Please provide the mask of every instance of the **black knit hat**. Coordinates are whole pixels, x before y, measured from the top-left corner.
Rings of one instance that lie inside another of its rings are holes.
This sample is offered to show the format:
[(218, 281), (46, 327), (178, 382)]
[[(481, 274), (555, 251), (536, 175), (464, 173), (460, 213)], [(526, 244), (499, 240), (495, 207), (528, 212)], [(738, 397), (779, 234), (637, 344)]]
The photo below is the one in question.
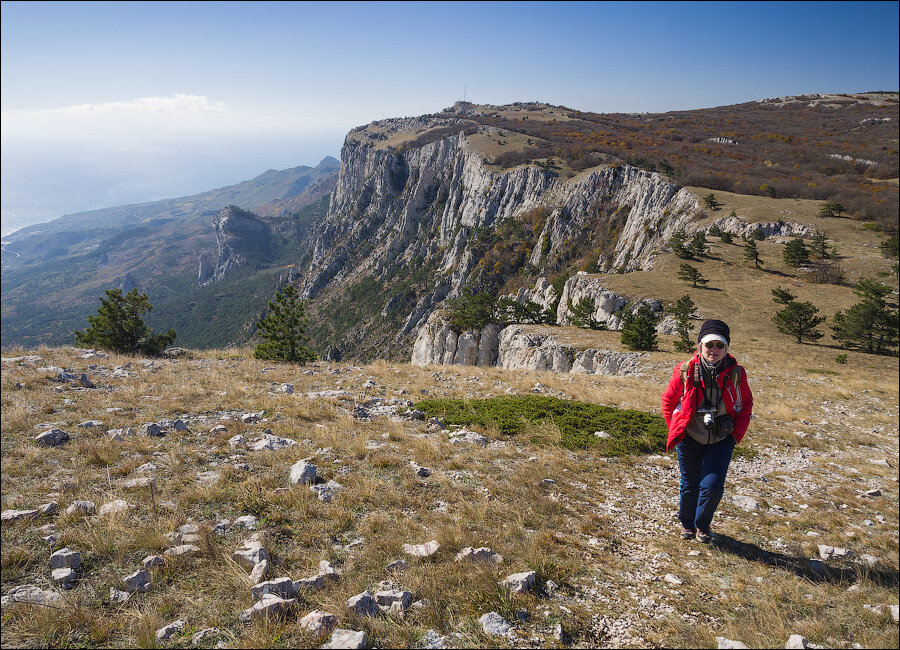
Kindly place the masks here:
[(730, 330), (727, 324), (720, 320), (711, 319), (705, 321), (702, 325), (698, 337), (698, 342), (701, 342), (705, 336), (712, 334), (717, 335), (725, 339), (726, 344), (730, 345)]

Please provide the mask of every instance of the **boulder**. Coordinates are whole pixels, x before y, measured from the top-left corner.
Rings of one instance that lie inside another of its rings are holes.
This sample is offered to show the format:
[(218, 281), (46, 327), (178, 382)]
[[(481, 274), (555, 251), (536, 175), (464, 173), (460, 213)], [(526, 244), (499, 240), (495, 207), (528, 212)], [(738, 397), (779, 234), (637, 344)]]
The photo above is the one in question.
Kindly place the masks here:
[(105, 504), (104, 504), (99, 508), (98, 513), (101, 516), (114, 514), (127, 511), (129, 507), (128, 503), (124, 500), (118, 499)]
[(350, 612), (359, 615), (366, 615), (371, 616), (376, 615), (379, 611), (377, 604), (371, 593), (367, 590), (359, 594), (348, 599), (347, 604)]
[(242, 547), (233, 553), (232, 558), (240, 565), (247, 570), (252, 570), (259, 562), (271, 559), (268, 553), (263, 547), (257, 536), (255, 535), (243, 543)]
[(250, 579), (255, 583), (262, 582), (269, 573), (271, 569), (271, 563), (267, 558), (254, 565), (250, 573)]
[(377, 606), (381, 611), (403, 611), (407, 609), (411, 606), (413, 599), (413, 595), (411, 592), (397, 589), (390, 589), (388, 590), (378, 591), (373, 595)]
[(514, 593), (523, 593), (535, 585), (537, 575), (535, 571), (528, 571), (509, 575), (507, 578), (500, 582), (504, 586)]
[(185, 621), (181, 620), (177, 620), (157, 630), (155, 635), (157, 642), (166, 641), (183, 630), (185, 626)]
[(304, 460), (300, 460), (291, 467), (289, 477), (291, 485), (300, 483), (311, 485), (315, 483), (316, 479), (317, 470), (316, 466)]
[(141, 593), (152, 590), (151, 575), (146, 569), (141, 569), (123, 578), (123, 581), (129, 589), (127, 591)]
[(499, 614), (495, 612), (490, 612), (483, 615), (479, 618), (479, 622), (482, 626), (483, 632), (489, 636), (501, 636), (506, 637), (510, 635), (511, 631), (511, 624)]
[(39, 445), (49, 447), (58, 446), (63, 444), (69, 440), (70, 436), (64, 430), (53, 428), (42, 433), (35, 437), (35, 442)]
[(66, 568), (76, 569), (81, 566), (82, 561), (79, 553), (71, 550), (68, 548), (64, 548), (53, 553), (49, 558), (51, 569)]
[(291, 577), (283, 577), (259, 583), (251, 587), (251, 592), (254, 598), (260, 599), (267, 594), (274, 594), (284, 598), (294, 598), (298, 594)]
[(43, 589), (34, 585), (24, 585), (15, 587), (2, 597), (2, 606), (5, 607), (18, 603), (32, 604), (52, 606), (57, 606), (61, 605), (62, 596), (57, 592)]
[(338, 628), (334, 630), (330, 639), (327, 643), (320, 647), (324, 649), (337, 649), (341, 648), (348, 649), (359, 649), (366, 648), (368, 644), (368, 638), (365, 631), (357, 631)]
[(297, 602), (296, 598), (285, 599), (273, 594), (265, 594), (259, 601), (239, 615), (240, 620), (245, 623), (256, 619), (265, 619), (282, 615), (291, 609)]
[(315, 635), (320, 635), (325, 634), (334, 629), (337, 623), (337, 618), (332, 614), (318, 610), (314, 610), (300, 619), (299, 624), (300, 628)]

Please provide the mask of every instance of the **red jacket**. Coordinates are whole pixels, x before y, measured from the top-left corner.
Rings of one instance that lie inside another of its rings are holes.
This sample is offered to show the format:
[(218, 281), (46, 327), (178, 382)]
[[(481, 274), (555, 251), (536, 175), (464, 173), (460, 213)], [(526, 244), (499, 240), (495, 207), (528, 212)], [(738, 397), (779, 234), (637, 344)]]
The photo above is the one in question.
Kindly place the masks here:
[[(670, 451), (684, 438), (686, 426), (694, 416), (703, 398), (703, 387), (695, 387), (692, 379), (695, 366), (700, 362), (699, 354), (695, 353), (692, 359), (687, 362), (687, 389), (683, 386), (680, 363), (675, 368), (672, 377), (662, 397), (662, 412), (669, 430), (667, 441), (666, 450)], [(722, 393), (725, 409), (734, 421), (734, 430), (732, 434), (736, 442), (740, 442), (745, 435), (752, 413), (753, 400), (744, 369), (738, 365), (734, 357), (727, 354), (725, 369), (717, 375), (717, 382)], [(732, 381), (733, 370), (736, 366), (740, 372), (737, 391)]]

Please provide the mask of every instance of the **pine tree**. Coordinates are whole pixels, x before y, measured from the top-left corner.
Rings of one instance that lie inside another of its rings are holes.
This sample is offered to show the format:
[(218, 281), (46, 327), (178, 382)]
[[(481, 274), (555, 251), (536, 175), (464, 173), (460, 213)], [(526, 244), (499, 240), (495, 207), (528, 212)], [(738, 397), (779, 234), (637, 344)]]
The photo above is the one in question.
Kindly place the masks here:
[(598, 323), (594, 318), (594, 314), (596, 310), (595, 302), (592, 298), (584, 296), (580, 299), (577, 304), (573, 305), (571, 299), (568, 302), (568, 307), (570, 314), (570, 319), (572, 324), (577, 327), (594, 329), (598, 329)]
[(841, 342), (844, 347), (851, 348), (857, 347), (873, 353), (882, 353), (890, 351), (898, 346), (900, 322), (896, 306), (887, 304), (884, 299), (890, 292), (890, 288), (883, 284), (863, 278), (853, 290), (863, 300), (844, 311), (838, 311), (834, 316), (832, 328), (835, 338)]
[(827, 259), (829, 256), (826, 233), (820, 231), (816, 231), (811, 240), (810, 247), (811, 252), (819, 258), (822, 259)]
[(176, 339), (176, 332), (171, 329), (165, 334), (153, 334), (151, 328), (145, 324), (141, 316), (153, 309), (146, 294), (141, 293), (135, 288), (123, 297), (121, 289), (105, 290), (107, 298), (99, 298), (101, 303), (96, 316), (88, 316), (89, 327), (84, 331), (74, 331), (78, 348), (91, 346), (127, 354), (135, 354), (139, 353), (151, 356), (158, 355)]
[(824, 316), (817, 316), (818, 310), (812, 303), (791, 301), (787, 304), (783, 310), (777, 312), (773, 318), (779, 332), (796, 337), (798, 343), (802, 343), (804, 339), (812, 341), (818, 340), (824, 335), (816, 327), (826, 320)]
[(447, 310), (452, 328), (458, 333), (468, 330), (480, 329), (494, 320), (497, 306), (496, 298), (488, 292), (473, 293), (470, 289), (464, 288), (461, 296), (447, 301), (448, 305)]
[(744, 249), (744, 258), (754, 262), (756, 268), (760, 268), (762, 264), (758, 248), (755, 240), (751, 239), (746, 242)]
[(645, 304), (641, 306), (636, 313), (628, 312), (623, 319), (621, 331), (621, 343), (632, 350), (657, 350), (657, 339), (655, 319), (651, 310)]
[(722, 204), (716, 198), (715, 194), (711, 193), (704, 197), (704, 205), (714, 211), (718, 211), (721, 207)]
[(708, 244), (704, 232), (698, 231), (693, 236), (689, 247), (692, 254), (698, 257), (705, 256), (708, 252)]
[(302, 364), (315, 360), (315, 353), (306, 345), (308, 338), (306, 334), (308, 323), (305, 313), (305, 306), (294, 286), (288, 285), (277, 291), (273, 300), (268, 303), (268, 314), (256, 322), (256, 335), (266, 341), (257, 345), (254, 354), (255, 358)]
[(731, 232), (727, 231), (721, 231), (720, 237), (722, 242), (727, 244), (731, 244), (733, 242), (734, 236)]
[(708, 283), (708, 280), (706, 280), (698, 269), (685, 263), (682, 263), (677, 274), (680, 279), (691, 284), (695, 289), (698, 285), (704, 285)]
[(784, 245), (783, 258), (786, 264), (793, 267), (800, 267), (809, 263), (809, 252), (804, 241), (800, 238), (796, 238)]
[(669, 311), (676, 319), (677, 323), (676, 328), (679, 338), (674, 344), (676, 350), (682, 352), (690, 352), (693, 348), (693, 344), (691, 335), (692, 327), (689, 320), (697, 317), (697, 313), (696, 306), (688, 294), (684, 294)]
[(792, 294), (787, 290), (780, 287), (772, 290), (773, 300), (777, 303), (786, 305), (796, 299), (796, 296)]
[(669, 245), (677, 257), (684, 259), (693, 259), (692, 253), (689, 247), (685, 246), (685, 242), (687, 241), (687, 234), (682, 230), (677, 230), (672, 236), (669, 241)]

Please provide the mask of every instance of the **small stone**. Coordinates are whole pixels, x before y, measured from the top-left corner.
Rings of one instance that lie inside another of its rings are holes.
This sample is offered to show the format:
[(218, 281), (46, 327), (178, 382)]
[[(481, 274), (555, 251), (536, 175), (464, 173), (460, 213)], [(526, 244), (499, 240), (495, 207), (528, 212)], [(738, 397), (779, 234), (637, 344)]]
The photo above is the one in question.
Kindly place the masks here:
[(71, 550), (68, 548), (64, 548), (53, 553), (49, 558), (51, 569), (66, 568), (76, 569), (81, 566), (82, 561), (79, 553)]
[(663, 580), (667, 583), (677, 586), (682, 585), (683, 581), (681, 580), (673, 574), (668, 573), (664, 576)]
[(372, 616), (378, 613), (379, 609), (375, 600), (370, 592), (367, 590), (359, 594), (348, 599), (347, 604), (350, 612), (360, 615), (367, 615)]
[(259, 562), (270, 559), (268, 552), (264, 549), (259, 541), (251, 539), (245, 542), (241, 548), (231, 556), (234, 560), (248, 571), (253, 569)]
[(375, 602), (379, 609), (383, 611), (403, 611), (409, 608), (413, 600), (412, 592), (396, 589), (381, 591), (377, 591), (374, 595)]
[(514, 593), (523, 593), (533, 586), (534, 586), (537, 575), (535, 571), (528, 571), (510, 575), (500, 583)]
[(159, 642), (167, 640), (179, 632), (184, 628), (185, 624), (184, 620), (177, 620), (161, 628), (156, 631), (156, 640)]
[(251, 592), (254, 598), (260, 599), (267, 594), (274, 594), (284, 598), (294, 598), (297, 594), (294, 583), (290, 577), (284, 577), (259, 583), (251, 587)]
[(329, 480), (325, 485), (311, 485), (309, 489), (317, 494), (317, 498), (321, 501), (326, 502), (326, 503), (331, 501), (334, 493), (342, 489), (342, 485), (333, 480)]
[(697, 550), (693, 550), (688, 552), (688, 556), (695, 557), (700, 556), (701, 554), (701, 552)]
[(142, 566), (146, 569), (150, 569), (158, 567), (164, 566), (166, 562), (164, 558), (156, 555), (149, 555), (142, 560)]
[(809, 642), (804, 636), (796, 634), (791, 634), (788, 639), (785, 645), (785, 649), (801, 650), (805, 649), (809, 646)]
[(466, 561), (476, 562), (495, 563), (499, 564), (503, 562), (503, 557), (486, 547), (475, 548), (467, 547), (461, 550), (455, 557), (457, 562)]
[(758, 501), (752, 497), (744, 495), (735, 495), (732, 500), (737, 507), (749, 512), (758, 509)]
[(255, 619), (275, 617), (284, 613), (293, 607), (297, 602), (296, 598), (285, 599), (273, 594), (266, 594), (256, 603), (251, 607), (241, 613), (239, 617), (242, 622), (248, 622)]
[(173, 557), (190, 558), (200, 553), (202, 549), (192, 544), (184, 544), (168, 549), (164, 553), (164, 555)]
[(236, 528), (243, 528), (250, 531), (256, 530), (258, 523), (258, 519), (253, 515), (245, 515), (235, 519), (232, 525)]
[(289, 480), (291, 484), (297, 484), (299, 483), (311, 485), (315, 483), (316, 479), (317, 470), (316, 466), (304, 460), (300, 460), (290, 468)]
[(228, 444), (230, 448), (238, 448), (245, 447), (246, 443), (245, 439), (243, 435), (235, 435), (228, 440)]
[(114, 587), (110, 587), (109, 594), (109, 599), (111, 603), (118, 604), (123, 604), (130, 598), (131, 594), (128, 592), (117, 589)]
[(873, 567), (878, 563), (879, 559), (875, 556), (868, 554), (863, 554), (859, 556), (858, 561), (862, 564)]
[(5, 607), (18, 603), (58, 606), (61, 602), (61, 595), (55, 591), (45, 590), (33, 585), (24, 585), (11, 589), (7, 594), (2, 597), (2, 606)]
[(126, 481), (122, 484), (124, 488), (129, 489), (137, 489), (150, 486), (153, 480), (152, 478), (148, 477), (141, 477), (132, 479)]
[(291, 384), (283, 383), (276, 389), (276, 393), (289, 394), (294, 394), (294, 388)]
[(88, 420), (82, 422), (77, 425), (80, 428), (86, 428), (84, 429), (99, 427), (103, 426), (103, 422), (94, 420)]
[(270, 571), (270, 562), (267, 558), (255, 564), (250, 574), (250, 578), (255, 584), (263, 581)]
[(422, 478), (426, 478), (432, 475), (432, 470), (428, 468), (419, 465), (414, 461), (410, 461), (410, 465), (413, 470), (414, 474)]
[(867, 491), (863, 494), (867, 497), (870, 497), (875, 498), (873, 497), (881, 496), (881, 492), (880, 489), (872, 489)]
[(401, 571), (405, 570), (409, 567), (409, 563), (405, 560), (399, 559), (387, 565), (386, 570), (389, 572)]
[(446, 648), (445, 642), (445, 638), (432, 629), (430, 629), (420, 640), (418, 645), (426, 650), (442, 650)]
[(139, 431), (139, 435), (145, 436), (156, 437), (160, 437), (165, 436), (159, 424), (154, 422), (146, 423), (141, 426)]
[(264, 414), (262, 413), (245, 413), (247, 414), (242, 414), (240, 418), (241, 422), (248, 424), (253, 424), (257, 423), (261, 421)]
[(39, 445), (48, 447), (61, 445), (70, 439), (70, 437), (65, 431), (55, 428), (44, 432), (35, 437), (35, 442)]
[(96, 509), (95, 503), (91, 501), (77, 500), (72, 502), (66, 510), (66, 513), (70, 515), (78, 513), (79, 514), (91, 515), (95, 513)]
[(479, 622), (482, 626), (483, 632), (489, 636), (509, 636), (511, 629), (510, 623), (499, 614), (495, 612), (490, 612), (483, 615), (479, 618)]
[(174, 421), (172, 425), (176, 431), (188, 431), (188, 427), (184, 420), (179, 418)]
[(195, 534), (200, 531), (200, 526), (193, 523), (188, 523), (190, 524), (185, 524), (177, 528), (175, 531), (182, 535)]
[(33, 509), (29, 510), (5, 510), (0, 513), (0, 520), (5, 524), (15, 523), (19, 521), (28, 520), (36, 518), (40, 515), (40, 511), (37, 509)]
[(222, 636), (222, 631), (216, 627), (211, 627), (209, 628), (205, 628), (195, 633), (191, 637), (191, 646), (197, 646), (216, 638)]
[(316, 575), (311, 577), (297, 580), (293, 582), (294, 590), (298, 593), (315, 591), (323, 588), (325, 584), (325, 577), (322, 575)]
[(731, 640), (724, 637), (720, 637), (716, 636), (717, 645), (718, 650), (730, 649), (739, 650), (746, 649), (749, 647), (744, 644), (738, 641)]
[(319, 574), (325, 578), (335, 581), (339, 579), (342, 574), (332, 566), (330, 562), (326, 560), (319, 561)]
[(337, 623), (337, 618), (332, 614), (319, 610), (314, 610), (300, 619), (299, 624), (300, 628), (315, 635), (321, 635), (326, 634), (334, 629)]
[(123, 579), (130, 592), (137, 592), (141, 593), (149, 591), (152, 589), (150, 573), (147, 570), (143, 569), (123, 578)]
[(227, 426), (219, 424), (213, 427), (209, 431), (209, 433), (215, 435), (228, 432)]
[(127, 511), (129, 506), (125, 500), (119, 499), (102, 505), (97, 512), (101, 516), (110, 515)]
[(52, 580), (61, 586), (65, 589), (70, 589), (74, 587), (74, 583), (77, 579), (77, 573), (74, 568), (66, 567), (52, 569), (51, 576)]
[(365, 631), (357, 631), (338, 628), (334, 630), (330, 639), (327, 643), (321, 646), (321, 648), (329, 650), (342, 648), (347, 649), (360, 649), (365, 648), (368, 644), (368, 638)]
[(432, 540), (423, 544), (419, 544), (415, 545), (411, 544), (404, 544), (402, 548), (403, 552), (409, 555), (421, 557), (427, 557), (432, 555), (440, 549), (440, 543), (436, 540)]
[(277, 436), (270, 434), (263, 434), (264, 437), (248, 446), (251, 451), (279, 450), (294, 446), (297, 444), (294, 440)]

